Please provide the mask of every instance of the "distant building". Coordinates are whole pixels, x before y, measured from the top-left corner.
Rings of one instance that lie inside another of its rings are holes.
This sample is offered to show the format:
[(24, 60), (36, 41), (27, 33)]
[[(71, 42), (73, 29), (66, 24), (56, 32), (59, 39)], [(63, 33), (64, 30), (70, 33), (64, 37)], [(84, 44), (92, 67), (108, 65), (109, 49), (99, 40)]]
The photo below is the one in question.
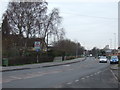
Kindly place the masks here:
[(109, 50), (109, 45), (106, 45), (103, 49), (105, 50)]
[(106, 45), (103, 49), (105, 50), (106, 56), (109, 56), (110, 55), (112, 51), (109, 47), (109, 45)]

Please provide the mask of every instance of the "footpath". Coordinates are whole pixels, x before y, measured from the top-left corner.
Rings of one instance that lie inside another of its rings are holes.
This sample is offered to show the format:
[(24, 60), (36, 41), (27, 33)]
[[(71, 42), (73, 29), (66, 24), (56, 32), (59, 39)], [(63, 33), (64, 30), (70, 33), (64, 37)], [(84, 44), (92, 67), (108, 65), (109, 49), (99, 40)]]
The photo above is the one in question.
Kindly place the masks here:
[(80, 62), (85, 60), (85, 58), (76, 58), (78, 59), (67, 60), (59, 62), (52, 62), (44, 63), (32, 64), (17, 66), (10, 66), (2, 67), (0, 70), (0, 72), (12, 71), (19, 70), (32, 69), (37, 68), (50, 67), (62, 65), (70, 64)]

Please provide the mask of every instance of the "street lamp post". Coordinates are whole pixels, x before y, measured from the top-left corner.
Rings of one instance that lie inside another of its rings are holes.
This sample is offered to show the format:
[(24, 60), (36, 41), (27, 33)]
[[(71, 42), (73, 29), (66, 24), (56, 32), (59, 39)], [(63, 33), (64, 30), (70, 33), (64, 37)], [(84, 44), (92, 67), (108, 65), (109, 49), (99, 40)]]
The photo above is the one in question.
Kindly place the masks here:
[(79, 46), (77, 42), (76, 47), (76, 59), (78, 56), (78, 46)]
[(110, 49), (112, 49), (112, 39), (108, 39), (110, 40)]

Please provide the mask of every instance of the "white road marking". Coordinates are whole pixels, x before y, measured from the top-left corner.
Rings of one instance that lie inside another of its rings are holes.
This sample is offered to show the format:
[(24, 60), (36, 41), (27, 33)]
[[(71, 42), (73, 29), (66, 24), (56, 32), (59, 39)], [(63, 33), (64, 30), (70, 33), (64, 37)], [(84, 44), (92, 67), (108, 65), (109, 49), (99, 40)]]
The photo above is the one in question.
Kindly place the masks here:
[(94, 75), (97, 75), (97, 73), (94, 73)]
[(22, 78), (14, 76), (10, 76), (11, 78), (18, 79), (22, 79)]
[(65, 66), (71, 66), (69, 65), (62, 65)]
[(92, 76), (94, 75), (89, 75)]
[(97, 72), (98, 75), (100, 72)]
[(86, 78), (82, 78), (80, 79), (84, 79)]
[(72, 82), (68, 82), (70, 83), (66, 83), (68, 84), (72, 84)]
[(115, 74), (114, 74), (112, 70), (110, 70), (117, 81), (118, 81), (118, 79)]
[(75, 82), (78, 82), (80, 80), (75, 80)]
[(89, 78), (89, 76), (86, 76), (86, 78)]

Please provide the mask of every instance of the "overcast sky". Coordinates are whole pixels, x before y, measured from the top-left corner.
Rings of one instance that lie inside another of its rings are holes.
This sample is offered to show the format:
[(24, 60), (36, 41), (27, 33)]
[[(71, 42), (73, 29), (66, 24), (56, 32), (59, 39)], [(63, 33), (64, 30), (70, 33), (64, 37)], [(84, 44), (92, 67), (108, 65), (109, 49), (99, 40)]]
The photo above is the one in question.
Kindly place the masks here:
[[(53, 9), (53, 8), (57, 8), (60, 10), (60, 14), (63, 18), (63, 22), (62, 25), (64, 28), (66, 32), (66, 38), (80, 42), (82, 46), (83, 46), (87, 49), (92, 49), (93, 47), (104, 48), (106, 44), (107, 45), (110, 45), (111, 48), (114, 48), (115, 44), (117, 48), (118, 41), (117, 39), (118, 29), (118, 0), (45, 0), (48, 1), (48, 7), (49, 11)], [(0, 17), (1, 17), (7, 6), (7, 3), (2, 1), (1, 0), (0, 7)], [(116, 45), (115, 42), (115, 37), (114, 33), (116, 33)]]

